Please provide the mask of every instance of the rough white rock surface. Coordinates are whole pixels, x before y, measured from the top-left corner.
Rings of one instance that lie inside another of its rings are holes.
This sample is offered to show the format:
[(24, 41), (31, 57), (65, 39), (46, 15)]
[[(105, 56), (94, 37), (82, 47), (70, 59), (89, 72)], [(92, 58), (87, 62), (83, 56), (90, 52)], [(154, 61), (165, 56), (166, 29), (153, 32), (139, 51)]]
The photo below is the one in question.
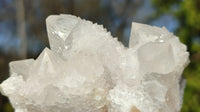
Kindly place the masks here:
[(101, 25), (93, 24), (93, 23), (71, 15), (52, 15), (47, 18), (47, 30), (51, 49), (45, 48), (37, 59), (30, 59), (18, 61), (14, 61), (10, 63), (10, 77), (0, 85), (0, 90), (3, 95), (8, 96), (10, 101), (16, 112), (179, 112), (181, 108), (184, 85), (185, 81), (180, 81), (182, 72), (188, 63), (188, 53), (186, 50), (186, 46), (180, 43), (179, 39), (166, 29), (137, 23), (132, 23), (132, 28), (131, 32), (129, 48), (123, 46), (117, 39), (112, 37), (110, 33)]

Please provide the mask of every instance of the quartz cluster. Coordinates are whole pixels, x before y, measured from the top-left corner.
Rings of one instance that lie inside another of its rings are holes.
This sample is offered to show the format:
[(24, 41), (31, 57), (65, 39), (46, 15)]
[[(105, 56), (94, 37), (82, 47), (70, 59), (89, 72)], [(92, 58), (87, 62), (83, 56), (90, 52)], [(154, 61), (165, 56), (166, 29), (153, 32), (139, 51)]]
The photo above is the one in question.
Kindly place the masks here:
[(181, 43), (178, 38), (168, 31), (165, 27), (161, 28), (133, 22), (132, 25), (129, 47), (126, 47), (117, 40), (117, 38), (113, 38), (109, 32), (101, 25), (94, 24), (91, 22), (72, 15), (51, 15), (46, 19), (48, 35), (50, 44), (50, 49), (46, 48), (42, 52), (37, 59), (30, 59), (10, 62), (10, 77), (0, 85), (0, 90), (3, 95), (8, 96), (10, 101), (16, 112), (179, 112), (182, 104), (182, 99), (185, 81), (181, 79), (182, 72), (189, 62), (188, 57), (189, 54), (186, 50), (186, 46)]

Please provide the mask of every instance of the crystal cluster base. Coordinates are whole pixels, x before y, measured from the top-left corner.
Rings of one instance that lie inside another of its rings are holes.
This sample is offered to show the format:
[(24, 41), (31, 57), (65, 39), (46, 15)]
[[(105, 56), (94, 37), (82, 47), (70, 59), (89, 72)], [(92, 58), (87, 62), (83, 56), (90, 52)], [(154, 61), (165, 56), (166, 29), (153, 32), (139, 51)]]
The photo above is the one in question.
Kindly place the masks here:
[(51, 15), (46, 19), (48, 35), (50, 44), (50, 49), (46, 48), (42, 52), (37, 59), (30, 59), (10, 62), (10, 77), (0, 85), (0, 90), (3, 95), (8, 96), (10, 101), (16, 112), (179, 112), (181, 108), (185, 80), (181, 79), (182, 72), (189, 62), (188, 57), (189, 54), (186, 50), (186, 46), (181, 43), (178, 38), (168, 31), (165, 27), (161, 28), (133, 22), (132, 27), (129, 46), (128, 48), (121, 44), (117, 39), (112, 37), (110, 33), (101, 25), (93, 24), (92, 22), (70, 15)]

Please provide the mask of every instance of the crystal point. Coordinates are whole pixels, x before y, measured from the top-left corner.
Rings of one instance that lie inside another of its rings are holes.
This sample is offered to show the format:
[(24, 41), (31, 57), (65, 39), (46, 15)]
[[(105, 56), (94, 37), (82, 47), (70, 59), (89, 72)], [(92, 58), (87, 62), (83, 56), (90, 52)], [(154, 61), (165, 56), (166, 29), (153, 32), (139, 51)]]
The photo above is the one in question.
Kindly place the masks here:
[(47, 25), (47, 29), (49, 40), (50, 45), (51, 49), (59, 53), (60, 52), (62, 51), (62, 47), (64, 46), (64, 42), (68, 37), (74, 27), (75, 27), (79, 20), (80, 19), (76, 17), (71, 15), (59, 15), (61, 16), (56, 15), (52, 15), (50, 16), (46, 19)]

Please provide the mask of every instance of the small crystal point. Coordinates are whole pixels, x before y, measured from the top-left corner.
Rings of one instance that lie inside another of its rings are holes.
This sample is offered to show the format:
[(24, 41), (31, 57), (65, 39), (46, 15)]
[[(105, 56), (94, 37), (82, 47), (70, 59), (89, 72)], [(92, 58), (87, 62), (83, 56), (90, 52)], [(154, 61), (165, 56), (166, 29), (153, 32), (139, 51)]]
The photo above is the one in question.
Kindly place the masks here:
[(141, 45), (146, 43), (149, 42), (155, 42), (153, 41), (163, 42), (167, 39), (172, 37), (173, 35), (169, 32), (168, 31), (165, 27), (161, 28), (157, 27), (144, 24), (138, 23), (133, 22), (132, 25), (131, 34), (129, 42), (129, 47), (136, 47), (137, 45)]
[[(27, 60), (13, 61), (9, 63), (10, 71), (11, 76), (13, 74), (22, 75), (24, 79), (27, 79), (28, 75), (27, 73), (29, 70), (30, 69), (30, 65), (33, 64), (34, 60), (35, 59), (27, 59)], [(27, 72), (26, 72), (23, 71), (26, 70)]]
[(70, 15), (51, 15), (50, 17), (49, 15), (47, 19), (46, 19), (48, 36), (51, 49), (58, 53), (62, 51), (62, 47), (64, 46), (64, 42), (71, 32), (71, 30), (75, 27), (78, 22), (79, 19), (77, 17)]
[(31, 75), (34, 71), (35, 75), (41, 75), (45, 76), (47, 74), (52, 74), (57, 72), (57, 73), (63, 68), (64, 62), (62, 58), (60, 58), (60, 56), (52, 50), (51, 50), (47, 48), (45, 48), (41, 54), (39, 56), (34, 62), (31, 66), (29, 74), (30, 73)]

